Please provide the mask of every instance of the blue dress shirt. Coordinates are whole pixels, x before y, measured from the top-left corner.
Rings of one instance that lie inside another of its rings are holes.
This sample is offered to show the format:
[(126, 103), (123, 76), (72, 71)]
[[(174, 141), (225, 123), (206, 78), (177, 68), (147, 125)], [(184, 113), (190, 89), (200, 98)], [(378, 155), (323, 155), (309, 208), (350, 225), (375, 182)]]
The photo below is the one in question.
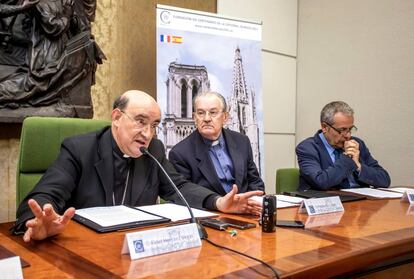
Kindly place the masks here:
[(232, 190), (232, 186), (235, 182), (234, 173), (234, 169), (232, 161), (227, 149), (227, 147), (222, 133), (218, 139), (214, 141), (208, 140), (203, 138), (204, 142), (209, 146), (209, 155), (212, 161), (217, 174), (220, 181), (224, 189), (227, 193)]

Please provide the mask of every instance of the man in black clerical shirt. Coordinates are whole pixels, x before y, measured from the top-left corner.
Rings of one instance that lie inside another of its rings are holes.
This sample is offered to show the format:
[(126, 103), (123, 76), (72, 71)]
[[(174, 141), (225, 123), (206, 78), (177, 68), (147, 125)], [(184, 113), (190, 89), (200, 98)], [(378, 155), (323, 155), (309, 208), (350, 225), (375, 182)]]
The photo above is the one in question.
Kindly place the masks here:
[(17, 219), (14, 229), (15, 233), (24, 232), (23, 241), (40, 240), (61, 233), (75, 213), (75, 209), (97, 206), (107, 206), (123, 204), (133, 206), (154, 204), (159, 196), (166, 200), (170, 200), (177, 203), (181, 202), (179, 197), (154, 161), (140, 153), (140, 147), (146, 147), (161, 164), (188, 201), (191, 206), (232, 213), (241, 213), (260, 214), (261, 208), (254, 201), (248, 200), (251, 196), (264, 194), (261, 190), (238, 194), (236, 186), (226, 196), (221, 196), (212, 191), (188, 181), (176, 171), (170, 162), (166, 159), (164, 145), (158, 140), (153, 138), (160, 122), (161, 114), (159, 106), (153, 98), (142, 91), (133, 90), (126, 92), (115, 101), (111, 116), (112, 121), (111, 126), (96, 132), (68, 138), (63, 141), (60, 153), (56, 160), (48, 169), (40, 181), (22, 202), (17, 211)]
[(241, 133), (223, 128), (229, 118), (228, 108), (224, 97), (220, 94), (216, 92), (204, 92), (196, 95), (193, 100), (193, 105), (194, 111), (193, 115), (195, 122), (196, 130), (183, 140), (175, 145), (169, 153), (169, 159), (176, 169), (187, 179), (219, 194), (224, 195), (233, 189), (233, 187), (237, 187), (239, 193), (255, 190), (264, 190), (264, 183), (259, 174), (253, 158), (253, 154), (249, 138)]
[(112, 147), (113, 151), (114, 173), (114, 187), (113, 204), (116, 205), (127, 203), (127, 205), (130, 201), (131, 191), (127, 191), (133, 186), (131, 186), (133, 179), (133, 173), (131, 170), (134, 166), (134, 162), (130, 156), (124, 155), (117, 145), (112, 136), (111, 138)]

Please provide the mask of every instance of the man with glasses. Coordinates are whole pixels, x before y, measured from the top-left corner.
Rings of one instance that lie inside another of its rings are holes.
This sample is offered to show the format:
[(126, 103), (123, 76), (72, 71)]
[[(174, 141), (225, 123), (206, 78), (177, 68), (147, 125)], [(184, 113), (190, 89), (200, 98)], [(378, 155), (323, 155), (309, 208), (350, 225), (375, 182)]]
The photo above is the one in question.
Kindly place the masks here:
[(316, 190), (323, 190), (371, 186), (378, 187), (389, 187), (390, 183), (390, 178), (386, 170), (379, 165), (377, 161), (373, 158), (364, 142), (360, 139), (351, 135), (358, 130), (354, 125), (354, 111), (349, 105), (341, 101), (336, 101), (328, 104), (322, 109), (320, 117), (321, 129), (312, 137), (306, 139), (299, 144), (296, 148), (296, 152), (300, 169), (300, 181), (299, 190), (313, 189)]
[(219, 210), (223, 212), (259, 214), (261, 210), (261, 206), (251, 202), (249, 198), (254, 195), (262, 195), (262, 191), (254, 191), (249, 193), (237, 194), (237, 190), (232, 191), (222, 197), (214, 192), (195, 184), (191, 183), (175, 170), (171, 163), (166, 159), (164, 147), (160, 141), (154, 138), (161, 116), (160, 108), (154, 99), (142, 91), (132, 90), (121, 95), (114, 103), (111, 117), (112, 121), (111, 125), (99, 131), (68, 138), (63, 141), (60, 154), (35, 187), (22, 202), (17, 211), (17, 219), (14, 229), (15, 233), (24, 233), (23, 239), (26, 243), (32, 239), (39, 240), (55, 235), (63, 231), (68, 222), (74, 215), (75, 209), (98, 206), (106, 206), (121, 205), (138, 206), (155, 204), (158, 196), (178, 203), (182, 202), (163, 173), (153, 160), (141, 154), (140, 147), (146, 147), (163, 166), (173, 181), (193, 207), (204, 207), (211, 210)]
[(196, 130), (186, 138), (174, 146), (169, 153), (169, 158), (177, 170), (189, 180), (217, 193), (223, 195), (235, 189), (240, 193), (257, 190), (264, 191), (264, 183), (260, 177), (256, 166), (253, 160), (252, 149), (248, 137), (237, 132), (222, 128), (229, 117), (226, 101), (221, 94), (214, 92), (204, 92), (197, 95), (193, 101), (193, 117), (195, 121)]

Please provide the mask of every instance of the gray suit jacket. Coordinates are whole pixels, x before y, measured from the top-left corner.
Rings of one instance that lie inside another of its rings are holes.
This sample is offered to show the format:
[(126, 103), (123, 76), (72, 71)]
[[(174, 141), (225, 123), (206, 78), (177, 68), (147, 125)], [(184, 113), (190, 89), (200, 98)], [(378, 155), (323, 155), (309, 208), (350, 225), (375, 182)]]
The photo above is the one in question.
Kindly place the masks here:
[[(34, 199), (42, 206), (47, 203), (51, 203), (56, 211), (61, 214), (69, 207), (84, 208), (98, 206), (109, 206), (113, 205), (112, 197), (113, 193), (113, 158), (111, 142), (111, 129), (107, 127), (100, 131), (65, 139), (62, 144), (60, 153), (57, 159), (49, 168), (36, 186), (21, 203), (17, 211), (15, 230), (23, 230), (25, 221), (34, 217), (27, 203), (30, 198)], [(182, 203), (165, 176), (155, 162), (146, 156), (134, 159), (133, 180), (130, 194), (131, 206), (138, 206), (154, 204), (159, 196), (166, 200), (170, 200), (178, 203)], [(148, 149), (160, 162), (169, 174), (172, 180), (181, 191), (191, 206), (201, 208), (206, 198), (218, 195), (209, 190), (189, 182), (180, 174), (176, 171), (172, 165), (166, 158), (163, 144), (158, 139), (153, 139)]]

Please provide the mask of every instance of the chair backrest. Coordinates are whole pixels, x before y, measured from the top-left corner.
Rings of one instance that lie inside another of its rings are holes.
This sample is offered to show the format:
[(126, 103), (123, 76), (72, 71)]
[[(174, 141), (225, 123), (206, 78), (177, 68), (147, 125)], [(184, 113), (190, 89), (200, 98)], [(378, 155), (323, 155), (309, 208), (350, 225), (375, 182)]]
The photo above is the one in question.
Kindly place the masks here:
[(278, 169), (276, 172), (276, 193), (279, 194), (283, 192), (289, 192), (296, 191), (299, 185), (299, 169), (297, 168), (281, 168), (283, 169)]
[(61, 142), (67, 137), (98, 130), (106, 126), (110, 125), (110, 122), (105, 120), (99, 120), (72, 118), (42, 117), (28, 117), (23, 122), (20, 141), (20, 145), (19, 160), (17, 166), (16, 193), (16, 198), (17, 206), (21, 202), (37, 183), (46, 170), (54, 161), (57, 157), (60, 149)]

